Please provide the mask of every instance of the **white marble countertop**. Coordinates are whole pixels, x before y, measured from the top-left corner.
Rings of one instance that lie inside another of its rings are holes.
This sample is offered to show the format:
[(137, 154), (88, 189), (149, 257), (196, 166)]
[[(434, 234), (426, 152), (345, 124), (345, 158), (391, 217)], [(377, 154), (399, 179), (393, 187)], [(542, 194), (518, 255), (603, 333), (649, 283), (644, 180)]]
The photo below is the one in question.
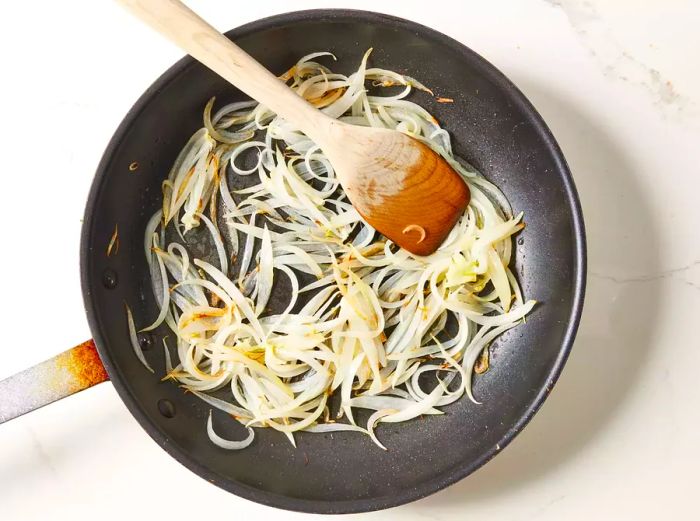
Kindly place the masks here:
[[(506, 73), (534, 103), (555, 134), (571, 166), (582, 199), (589, 241), (589, 277), (585, 312), (573, 353), (550, 399), (524, 432), (497, 458), (469, 478), (440, 493), (410, 505), (364, 516), (369, 519), (502, 520), (679, 519), (697, 517), (697, 468), (700, 461), (700, 343), (697, 332), (700, 304), (700, 180), (698, 149), (700, 134), (700, 3), (688, 1), (523, 1), (436, 3), (408, 0), (382, 3), (356, 0), (352, 7), (386, 12), (424, 23), (467, 44)], [(4, 301), (1, 379), (90, 337), (83, 310), (78, 271), (78, 245), (83, 206), (97, 162), (121, 118), (144, 89), (182, 53), (128, 17), (111, 2), (58, 2), (24, 1), (4, 8), (0, 23), (0, 53), (4, 78), (0, 82), (0, 108), (3, 151), (2, 285)], [(170, 458), (141, 430), (108, 383), (0, 426), (0, 519), (7, 521), (39, 519), (165, 519), (201, 519), (201, 504), (218, 517), (300, 519), (303, 515), (275, 511), (233, 496), (200, 479)], [(190, 2), (223, 30), (271, 14), (302, 8), (341, 6), (341, 2), (297, 1), (226, 2), (200, 0)]]

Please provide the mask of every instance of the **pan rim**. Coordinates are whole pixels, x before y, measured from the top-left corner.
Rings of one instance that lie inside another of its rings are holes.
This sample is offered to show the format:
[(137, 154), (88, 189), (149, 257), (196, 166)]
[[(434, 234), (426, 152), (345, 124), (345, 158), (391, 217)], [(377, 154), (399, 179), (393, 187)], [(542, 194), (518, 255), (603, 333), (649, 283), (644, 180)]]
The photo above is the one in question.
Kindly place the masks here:
[(81, 285), (88, 322), (101, 359), (120, 398), (144, 430), (169, 454), (186, 467), (201, 477), (236, 495), (268, 506), (308, 513), (330, 514), (367, 512), (402, 505), (430, 495), (470, 475), (502, 451), (529, 422), (545, 401), (559, 377), (571, 351), (582, 314), (586, 280), (586, 245), (584, 221), (580, 203), (571, 173), (561, 150), (550, 130), (538, 112), (522, 93), (500, 70), (463, 44), (444, 34), (416, 22), (389, 15), (362, 10), (342, 9), (311, 9), (278, 14), (251, 22), (227, 32), (228, 37), (237, 39), (262, 30), (309, 20), (332, 22), (336, 20), (367, 21), (410, 30), (429, 40), (434, 41), (479, 64), (494, 83), (512, 95), (513, 101), (523, 109), (545, 143), (557, 165), (557, 173), (561, 178), (567, 202), (572, 214), (574, 240), (574, 276), (573, 299), (566, 330), (557, 356), (549, 372), (546, 385), (542, 386), (519, 419), (515, 422), (498, 443), (499, 449), (493, 446), (476, 460), (455, 467), (436, 478), (394, 495), (363, 499), (331, 501), (296, 498), (265, 491), (226, 478), (204, 466), (178, 446), (172, 443), (143, 410), (138, 398), (130, 392), (122, 382), (122, 376), (113, 362), (103, 335), (91, 287), (94, 281), (89, 275), (91, 258), (89, 247), (97, 201), (109, 166), (114, 159), (116, 150), (131, 127), (154, 95), (196, 62), (189, 56), (182, 58), (161, 75), (138, 99), (118, 127), (105, 150), (94, 177), (87, 201), (81, 233), (80, 256)]

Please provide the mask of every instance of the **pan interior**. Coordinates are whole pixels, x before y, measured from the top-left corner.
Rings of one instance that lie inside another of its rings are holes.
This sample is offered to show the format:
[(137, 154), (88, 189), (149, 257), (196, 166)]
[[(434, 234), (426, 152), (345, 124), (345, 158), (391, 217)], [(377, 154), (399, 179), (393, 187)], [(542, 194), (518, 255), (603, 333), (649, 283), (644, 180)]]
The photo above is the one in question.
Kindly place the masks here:
[[(180, 148), (200, 125), (203, 106), (212, 95), (221, 103), (247, 98), (202, 66), (186, 58), (165, 74), (138, 102), (115, 135), (98, 170), (86, 212), (82, 248), (82, 274), (88, 315), (102, 358), (121, 397), (141, 424), (167, 451), (200, 475), (241, 496), (278, 507), (315, 512), (344, 512), (376, 509), (406, 502), (428, 494), (470, 473), (503, 447), (535, 411), (561, 369), (573, 337), (582, 298), (583, 247), (582, 224), (569, 174), (560, 152), (543, 122), (522, 95), (495, 69), (465, 47), (429, 29), (398, 19), (355, 11), (314, 11), (278, 16), (251, 24), (228, 33), (237, 43), (274, 72), (281, 73), (303, 55), (320, 50), (331, 50), (340, 60), (332, 66), (345, 74), (355, 69), (365, 49), (373, 47), (372, 64), (416, 77), (440, 96), (453, 98), (455, 103), (443, 104), (420, 92), (411, 97), (433, 114), (452, 135), (454, 150), (502, 189), (516, 211), (525, 211), (526, 229), (518, 235), (514, 267), (526, 297), (540, 302), (524, 324), (504, 334), (493, 344), (491, 369), (474, 381), (474, 395), (483, 403), (477, 406), (465, 398), (445, 409), (446, 415), (380, 426), (377, 432), (389, 450), (382, 451), (365, 436), (352, 433), (298, 435), (296, 449), (280, 433), (258, 428), (253, 446), (241, 451), (226, 451), (211, 444), (204, 430), (210, 407), (168, 382), (159, 382), (165, 370), (160, 331), (145, 354), (157, 375), (147, 373), (134, 356), (128, 338), (124, 302), (145, 322), (157, 314), (143, 251), (143, 231), (147, 221), (161, 203), (160, 186)], [(215, 427), (222, 437), (241, 438), (241, 426), (215, 413)], [(121, 246), (117, 255), (106, 256), (105, 251), (117, 224)], [(138, 161), (139, 169), (131, 172), (128, 165)]]

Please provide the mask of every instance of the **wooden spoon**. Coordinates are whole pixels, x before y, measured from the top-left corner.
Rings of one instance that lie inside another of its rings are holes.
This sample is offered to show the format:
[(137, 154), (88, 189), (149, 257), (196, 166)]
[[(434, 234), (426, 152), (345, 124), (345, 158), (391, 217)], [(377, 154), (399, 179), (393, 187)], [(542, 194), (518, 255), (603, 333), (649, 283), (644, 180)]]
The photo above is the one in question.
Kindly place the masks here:
[(117, 0), (139, 18), (171, 40), (196, 59), (247, 94), (299, 128), (321, 148), (332, 164), (339, 179), (352, 204), (369, 224), (400, 246), (417, 255), (428, 255), (439, 247), (467, 206), (470, 195), (467, 185), (445, 160), (426, 145), (398, 131), (345, 124), (327, 116), (312, 106), (246, 53), (178, 0)]

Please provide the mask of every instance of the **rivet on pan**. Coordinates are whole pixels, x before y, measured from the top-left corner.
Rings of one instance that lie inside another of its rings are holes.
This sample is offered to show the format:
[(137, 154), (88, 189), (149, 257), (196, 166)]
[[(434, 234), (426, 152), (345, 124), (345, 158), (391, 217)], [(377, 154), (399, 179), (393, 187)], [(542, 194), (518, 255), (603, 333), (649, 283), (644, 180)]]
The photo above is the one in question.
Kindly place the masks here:
[(105, 288), (110, 289), (114, 289), (118, 283), (118, 279), (117, 274), (112, 268), (108, 268), (103, 271), (102, 281)]
[(145, 332), (140, 332), (137, 336), (141, 349), (145, 351), (149, 350), (153, 346), (154, 340), (152, 334)]
[(523, 239), (522, 237), (517, 240), (517, 244), (522, 246), (524, 243), (524, 237)]
[(170, 400), (166, 399), (160, 399), (157, 403), (158, 410), (164, 417), (168, 418), (172, 418), (176, 415), (176, 410), (174, 404)]

